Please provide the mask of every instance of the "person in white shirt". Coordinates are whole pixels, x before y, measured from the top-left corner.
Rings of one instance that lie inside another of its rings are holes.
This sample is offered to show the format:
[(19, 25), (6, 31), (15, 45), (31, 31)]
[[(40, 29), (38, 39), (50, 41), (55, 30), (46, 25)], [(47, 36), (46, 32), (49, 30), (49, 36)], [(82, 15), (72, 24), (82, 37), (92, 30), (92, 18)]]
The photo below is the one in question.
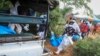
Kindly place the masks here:
[[(17, 9), (19, 5), (20, 5), (18, 1), (14, 4), (16, 5), (13, 5), (10, 9), (10, 14), (13, 15), (18, 15), (18, 10)], [(19, 24), (11, 24), (13, 23), (9, 24), (9, 25), (13, 31), (14, 30), (15, 30), (16, 27), (16, 31), (19, 35), (22, 31), (22, 26)]]
[(72, 27), (75, 31), (77, 33), (81, 36), (81, 33), (80, 28), (76, 21), (75, 20), (71, 20), (68, 25), (67, 23), (64, 28), (67, 28), (68, 26)]

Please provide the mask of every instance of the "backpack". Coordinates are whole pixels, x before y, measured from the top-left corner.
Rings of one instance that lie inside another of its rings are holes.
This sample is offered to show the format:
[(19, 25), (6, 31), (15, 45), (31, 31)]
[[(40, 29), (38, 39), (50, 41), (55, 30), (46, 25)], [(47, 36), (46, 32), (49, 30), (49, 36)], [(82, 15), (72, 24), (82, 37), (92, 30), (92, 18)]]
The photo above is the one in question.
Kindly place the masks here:
[(50, 44), (54, 47), (58, 47), (62, 41), (64, 36), (63, 35), (58, 37), (54, 35), (56, 34), (52, 33), (51, 32)]
[(71, 36), (75, 33), (75, 29), (72, 27), (69, 26), (65, 28), (65, 33), (66, 33)]

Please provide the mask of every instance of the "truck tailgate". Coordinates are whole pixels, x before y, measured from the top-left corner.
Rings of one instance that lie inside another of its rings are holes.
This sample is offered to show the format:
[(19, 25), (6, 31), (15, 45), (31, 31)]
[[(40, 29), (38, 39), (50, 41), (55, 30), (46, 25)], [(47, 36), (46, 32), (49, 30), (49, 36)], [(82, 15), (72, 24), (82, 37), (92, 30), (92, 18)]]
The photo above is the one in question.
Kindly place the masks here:
[(43, 52), (43, 47), (40, 45), (42, 45), (41, 42), (42, 44), (41, 40), (37, 40), (39, 41), (30, 41), (22, 42), (18, 42), (10, 43), (0, 44), (0, 56), (42, 56)]

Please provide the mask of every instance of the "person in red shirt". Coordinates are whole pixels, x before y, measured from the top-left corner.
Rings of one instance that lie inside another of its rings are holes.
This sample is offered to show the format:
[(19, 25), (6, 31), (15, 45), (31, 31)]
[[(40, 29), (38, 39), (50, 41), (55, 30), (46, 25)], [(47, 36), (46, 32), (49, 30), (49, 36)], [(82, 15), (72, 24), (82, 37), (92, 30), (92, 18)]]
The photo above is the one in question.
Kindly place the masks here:
[(85, 21), (83, 21), (80, 25), (81, 35), (83, 38), (87, 35), (89, 28), (89, 27)]

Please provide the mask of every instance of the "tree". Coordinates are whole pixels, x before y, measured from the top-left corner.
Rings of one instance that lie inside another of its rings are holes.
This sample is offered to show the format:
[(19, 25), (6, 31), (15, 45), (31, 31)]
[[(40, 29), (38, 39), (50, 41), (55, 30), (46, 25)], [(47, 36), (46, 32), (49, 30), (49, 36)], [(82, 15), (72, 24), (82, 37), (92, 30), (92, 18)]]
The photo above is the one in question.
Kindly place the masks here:
[(70, 7), (66, 7), (60, 11), (63, 11), (61, 12), (63, 16), (64, 19), (65, 17), (67, 12), (68, 13), (72, 11), (72, 8)]
[[(52, 11), (50, 12), (50, 19), (52, 20), (50, 21), (50, 26), (52, 28), (52, 30), (54, 30), (56, 33), (59, 33), (58, 31), (60, 31), (61, 34), (61, 31), (62, 31), (61, 28), (56, 28), (57, 25), (57, 26), (59, 21), (64, 22), (65, 19), (64, 19), (64, 17), (66, 15), (66, 13), (69, 13), (70, 11), (72, 11), (73, 8), (72, 7), (69, 7), (69, 5), (72, 5), (75, 6), (76, 8), (81, 8), (84, 7), (87, 10), (87, 14), (89, 14), (90, 15), (92, 13), (92, 11), (87, 4), (90, 2), (90, 0), (59, 0), (62, 1), (64, 3), (64, 9), (60, 9), (58, 7)], [(59, 19), (63, 19), (63, 21), (60, 20)], [(90, 13), (91, 12), (91, 13)], [(62, 27), (63, 28), (63, 27)], [(61, 31), (60, 31), (61, 30)]]
[(86, 8), (87, 15), (89, 15), (93, 14), (93, 12), (89, 6), (88, 5), (89, 2), (91, 2), (91, 0), (60, 0), (67, 4), (67, 6), (70, 5), (72, 5), (76, 7), (76, 8), (80, 8), (84, 7), (85, 10)]
[(56, 26), (59, 20), (60, 17), (61, 19), (62, 15), (61, 11), (58, 7), (56, 8), (52, 11), (50, 13), (50, 23), (52, 30), (54, 27), (55, 26)]
[(11, 2), (8, 0), (0, 0), (0, 9), (9, 9), (10, 5), (11, 7)]
[[(50, 11), (50, 26), (51, 30), (52, 30), (57, 34), (62, 34), (63, 32), (63, 25), (64, 27), (63, 23), (64, 25), (66, 21), (65, 20), (64, 15), (69, 12), (72, 11), (72, 8), (68, 7), (70, 8), (59, 9), (59, 7), (56, 7), (54, 10)], [(60, 24), (62, 25), (59, 25)]]

